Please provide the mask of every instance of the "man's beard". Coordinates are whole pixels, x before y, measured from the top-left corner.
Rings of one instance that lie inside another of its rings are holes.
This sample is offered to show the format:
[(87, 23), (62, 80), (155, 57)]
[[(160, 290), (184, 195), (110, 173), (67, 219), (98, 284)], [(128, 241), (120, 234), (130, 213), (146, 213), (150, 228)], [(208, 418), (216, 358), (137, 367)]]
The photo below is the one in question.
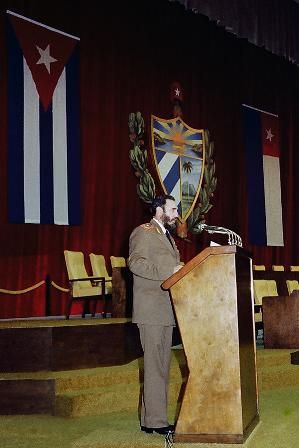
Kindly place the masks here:
[(172, 220), (164, 213), (162, 217), (163, 226), (169, 230), (174, 230), (176, 227), (176, 219)]

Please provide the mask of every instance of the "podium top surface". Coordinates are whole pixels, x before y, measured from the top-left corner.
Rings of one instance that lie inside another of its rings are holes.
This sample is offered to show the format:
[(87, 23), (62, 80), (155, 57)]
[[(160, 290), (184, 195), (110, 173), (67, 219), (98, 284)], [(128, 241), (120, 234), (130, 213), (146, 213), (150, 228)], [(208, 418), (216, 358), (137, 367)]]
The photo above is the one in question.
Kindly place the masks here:
[(161, 285), (163, 289), (167, 290), (169, 289), (182, 278), (197, 266), (210, 256), (216, 255), (233, 254), (239, 254), (251, 258), (251, 255), (243, 249), (237, 246), (233, 245), (226, 245), (224, 246), (210, 246), (206, 248), (197, 255), (191, 260), (184, 265), (180, 270), (164, 281)]

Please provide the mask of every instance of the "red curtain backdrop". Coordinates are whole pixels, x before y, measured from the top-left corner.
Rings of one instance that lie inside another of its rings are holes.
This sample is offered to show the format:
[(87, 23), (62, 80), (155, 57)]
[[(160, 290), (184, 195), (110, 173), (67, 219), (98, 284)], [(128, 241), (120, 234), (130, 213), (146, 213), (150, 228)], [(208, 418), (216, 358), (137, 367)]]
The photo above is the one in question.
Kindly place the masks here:
[[(133, 1), (101, 6), (99, 11), (83, 2), (52, 2), (47, 4), (33, 0), (24, 2), (15, 0), (6, 3), (7, 8), (50, 26), (80, 37), (81, 65), (80, 79), (82, 167), (82, 224), (78, 227), (41, 225), (12, 225), (7, 222), (7, 154), (6, 115), (7, 105), (6, 48), (4, 30), (5, 7), (2, 11), (0, 26), (0, 232), (0, 288), (14, 290), (23, 289), (49, 277), (59, 285), (68, 287), (66, 271), (63, 254), (64, 249), (84, 251), (86, 258), (86, 266), (90, 272), (88, 254), (92, 252), (105, 255), (109, 269), (109, 255), (127, 256), (129, 235), (134, 227), (150, 219), (147, 207), (136, 195), (137, 180), (130, 165), (128, 118), (130, 112), (141, 111), (146, 123), (145, 147), (150, 148), (150, 114), (171, 119), (170, 84), (178, 80), (184, 89), (183, 118), (191, 127), (209, 129), (215, 148), (216, 173), (218, 184), (212, 203), (213, 207), (206, 217), (207, 224), (226, 226), (242, 236), (244, 247), (250, 251), (256, 264), (299, 264), (298, 210), (299, 126), (299, 69), (292, 64), (224, 31), (203, 17), (184, 10), (181, 5), (163, 0), (147, 2)], [(241, 106), (242, 102), (278, 114), (281, 128), (281, 173), (285, 248), (252, 247), (248, 244), (246, 183)], [(0, 294), (0, 318), (43, 316), (46, 314), (45, 285), (31, 293), (20, 295)], [(191, 243), (178, 240), (183, 260), (188, 261), (208, 243), (208, 235), (189, 235)], [(64, 315), (68, 295), (51, 288), (51, 315)]]

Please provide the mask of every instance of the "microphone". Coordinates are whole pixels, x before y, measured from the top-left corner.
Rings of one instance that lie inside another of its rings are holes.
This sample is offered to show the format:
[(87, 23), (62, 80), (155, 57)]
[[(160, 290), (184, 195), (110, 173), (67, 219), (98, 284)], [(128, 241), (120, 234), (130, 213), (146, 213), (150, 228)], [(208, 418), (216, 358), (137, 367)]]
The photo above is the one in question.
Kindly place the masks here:
[(217, 233), (224, 234), (228, 235), (228, 244), (231, 245), (236, 245), (240, 247), (244, 247), (242, 245), (242, 240), (240, 236), (238, 234), (231, 230), (220, 226), (212, 226), (202, 223), (201, 223), (196, 226), (200, 233), (204, 230), (208, 232), (210, 234)]

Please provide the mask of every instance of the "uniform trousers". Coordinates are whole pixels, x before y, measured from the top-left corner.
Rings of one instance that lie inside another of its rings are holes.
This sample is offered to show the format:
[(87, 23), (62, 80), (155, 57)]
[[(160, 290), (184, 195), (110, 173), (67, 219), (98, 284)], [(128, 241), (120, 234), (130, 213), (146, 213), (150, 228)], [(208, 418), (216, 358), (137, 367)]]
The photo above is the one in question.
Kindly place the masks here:
[(167, 413), (167, 405), (169, 374), (171, 357), (171, 353), (173, 326), (150, 325), (146, 324), (138, 324), (141, 343), (144, 354), (144, 384), (141, 402), (140, 422), (142, 426), (153, 428), (165, 427), (169, 425)]

